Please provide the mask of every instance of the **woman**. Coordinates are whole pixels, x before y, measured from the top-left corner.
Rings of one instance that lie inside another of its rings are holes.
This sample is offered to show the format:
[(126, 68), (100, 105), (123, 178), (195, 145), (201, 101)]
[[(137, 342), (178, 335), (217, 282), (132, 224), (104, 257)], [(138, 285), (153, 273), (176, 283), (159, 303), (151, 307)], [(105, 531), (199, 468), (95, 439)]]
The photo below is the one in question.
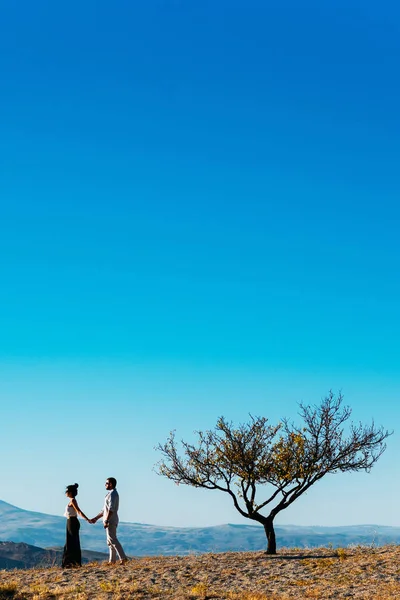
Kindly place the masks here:
[(77, 514), (89, 522), (89, 520), (79, 507), (76, 498), (78, 491), (78, 485), (76, 482), (75, 484), (67, 486), (65, 493), (69, 500), (64, 514), (67, 518), (66, 529), (66, 541), (63, 554), (62, 563), (62, 568), (67, 568), (75, 566), (81, 566), (81, 551), (79, 533), (80, 525)]

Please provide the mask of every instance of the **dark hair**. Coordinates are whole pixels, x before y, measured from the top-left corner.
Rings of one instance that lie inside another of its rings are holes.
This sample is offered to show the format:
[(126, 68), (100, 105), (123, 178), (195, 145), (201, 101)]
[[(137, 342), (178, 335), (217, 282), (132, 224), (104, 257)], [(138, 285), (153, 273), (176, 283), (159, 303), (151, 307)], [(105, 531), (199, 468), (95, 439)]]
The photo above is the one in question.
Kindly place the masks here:
[(114, 489), (115, 488), (117, 484), (117, 480), (113, 477), (108, 477), (107, 479), (111, 485), (112, 485)]
[(74, 484), (68, 485), (66, 488), (66, 493), (69, 493), (74, 499), (78, 493), (78, 487), (79, 487), (78, 483), (76, 483)]

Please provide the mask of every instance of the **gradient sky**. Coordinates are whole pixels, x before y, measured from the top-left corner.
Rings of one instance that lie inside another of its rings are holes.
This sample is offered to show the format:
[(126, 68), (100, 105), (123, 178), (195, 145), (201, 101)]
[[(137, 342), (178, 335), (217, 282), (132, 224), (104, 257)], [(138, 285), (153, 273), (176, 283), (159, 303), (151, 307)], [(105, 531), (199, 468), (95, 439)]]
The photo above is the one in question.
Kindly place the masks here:
[(399, 525), (398, 506), (400, 487), (398, 474), (400, 295), (399, 265), (400, 171), (400, 10), (398, 2), (346, 1), (222, 1), (136, 0), (56, 3), (49, 0), (0, 2), (0, 289), (1, 499), (26, 509), (63, 514), (65, 485), (79, 481), (81, 508), (94, 515), (102, 505), (105, 477), (114, 476), (119, 480), (122, 520), (168, 525), (208, 525), (243, 521), (223, 494), (174, 486), (151, 471), (159, 457), (153, 447), (176, 428), (178, 437), (190, 438), (194, 430), (212, 428), (220, 414), (241, 423), (251, 414), (268, 416), (273, 423), (283, 416), (296, 417), (298, 402), (317, 403), (330, 390), (342, 391), (356, 421), (372, 421), (395, 430), (386, 453), (370, 474), (336, 475), (324, 480), (277, 518), (277, 523), (334, 525), (368, 523)]

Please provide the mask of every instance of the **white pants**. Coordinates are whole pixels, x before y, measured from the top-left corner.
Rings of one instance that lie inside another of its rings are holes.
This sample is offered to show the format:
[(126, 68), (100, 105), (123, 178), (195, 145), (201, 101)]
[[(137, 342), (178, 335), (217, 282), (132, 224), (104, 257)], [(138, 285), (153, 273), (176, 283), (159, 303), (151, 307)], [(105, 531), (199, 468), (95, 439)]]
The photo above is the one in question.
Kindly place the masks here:
[(115, 563), (117, 558), (117, 553), (121, 561), (122, 560), (128, 559), (117, 537), (117, 524), (110, 523), (106, 529), (107, 539), (107, 544), (109, 547), (109, 562)]

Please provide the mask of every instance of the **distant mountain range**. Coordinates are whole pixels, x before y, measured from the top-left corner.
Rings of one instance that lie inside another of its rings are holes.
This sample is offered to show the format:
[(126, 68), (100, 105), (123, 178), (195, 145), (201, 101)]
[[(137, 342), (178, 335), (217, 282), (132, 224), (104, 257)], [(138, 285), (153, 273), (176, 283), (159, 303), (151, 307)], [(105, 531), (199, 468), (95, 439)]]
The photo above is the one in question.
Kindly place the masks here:
[[(192, 553), (263, 550), (266, 546), (266, 540), (262, 526), (243, 524), (239, 525), (227, 524), (213, 527), (189, 528), (165, 527), (145, 524), (120, 522), (119, 537), (127, 553), (132, 556), (169, 555), (184, 555)], [(322, 546), (345, 547), (351, 544), (372, 545), (382, 545), (390, 543), (400, 543), (400, 527), (369, 525), (335, 527), (276, 525), (277, 547), (317, 547)], [(29, 544), (43, 549), (58, 548), (63, 547), (65, 535), (65, 518), (21, 509), (0, 500), (0, 541)], [(101, 523), (94, 525), (81, 521), (81, 546), (87, 550), (102, 552), (107, 552), (105, 536)]]

